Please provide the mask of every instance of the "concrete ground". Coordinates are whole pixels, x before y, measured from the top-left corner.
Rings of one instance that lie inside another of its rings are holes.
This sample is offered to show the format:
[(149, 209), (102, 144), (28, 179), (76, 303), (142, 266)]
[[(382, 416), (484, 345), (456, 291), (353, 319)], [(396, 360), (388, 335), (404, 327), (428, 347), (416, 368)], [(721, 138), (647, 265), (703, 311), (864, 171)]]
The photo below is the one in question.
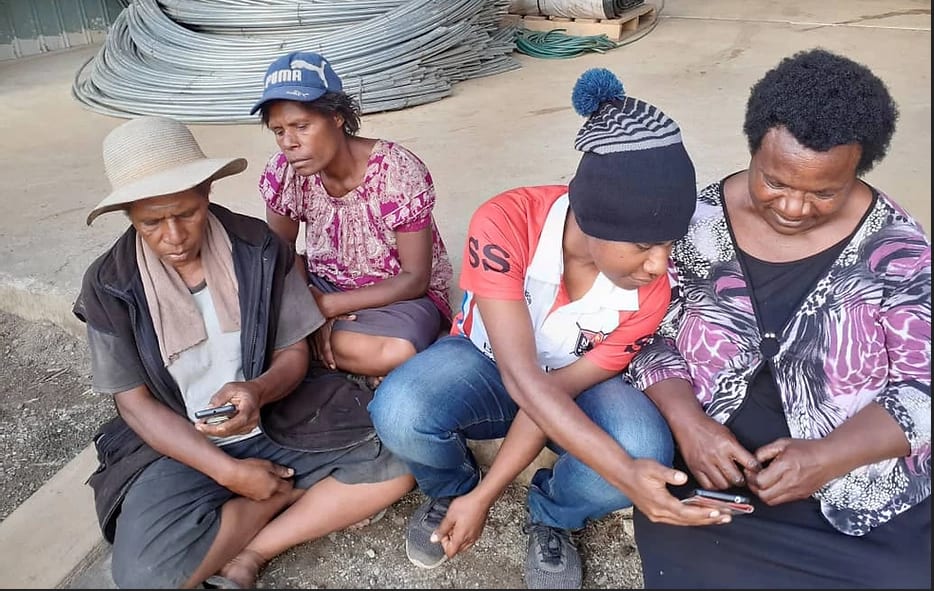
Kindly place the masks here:
[[(502, 190), (518, 185), (568, 182), (579, 158), (572, 141), (582, 121), (570, 105), (570, 88), (587, 67), (606, 67), (617, 73), (629, 93), (658, 105), (679, 122), (702, 185), (746, 166), (749, 157), (740, 128), (749, 87), (783, 57), (801, 49), (819, 46), (841, 52), (871, 67), (890, 87), (902, 114), (888, 156), (866, 179), (896, 198), (930, 230), (931, 160), (931, 0), (828, 0), (824, 2), (748, 0), (656, 0), (660, 15), (657, 26), (646, 36), (613, 51), (564, 60), (542, 60), (518, 56), (523, 68), (495, 76), (458, 83), (452, 97), (411, 109), (364, 116), (362, 135), (394, 139), (416, 152), (432, 171), (439, 197), (435, 213), (457, 269), (469, 214), (484, 200)], [(102, 169), (100, 146), (105, 134), (124, 121), (87, 111), (68, 94), (74, 74), (97, 51), (94, 47), (0, 63), (0, 172), (3, 213), (0, 225), (0, 309), (32, 319), (51, 320), (80, 335), (84, 331), (69, 312), (85, 268), (126, 227), (121, 215), (102, 216), (91, 228), (83, 223), (88, 210), (110, 190)], [(89, 587), (107, 587), (106, 559), (94, 554), (100, 543), (90, 492), (83, 482), (94, 467), (93, 452), (88, 448), (0, 525), (0, 587), (49, 588), (70, 584), (77, 568)], [(264, 206), (254, 190), (258, 174), (275, 145), (271, 134), (259, 125), (195, 126), (193, 131), (209, 156), (245, 156), (251, 164), (247, 172), (215, 184), (215, 200), (238, 210), (262, 216)]]

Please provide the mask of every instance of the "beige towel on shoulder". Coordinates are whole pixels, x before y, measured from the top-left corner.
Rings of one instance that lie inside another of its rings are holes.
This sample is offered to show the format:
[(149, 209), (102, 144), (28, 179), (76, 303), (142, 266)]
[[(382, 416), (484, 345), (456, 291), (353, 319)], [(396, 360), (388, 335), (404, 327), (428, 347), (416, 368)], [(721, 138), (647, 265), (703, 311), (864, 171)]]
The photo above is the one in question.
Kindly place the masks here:
[[(137, 259), (148, 306), (158, 340), (164, 365), (168, 367), (180, 353), (207, 339), (204, 321), (188, 287), (173, 268), (164, 264), (137, 232), (136, 245)], [(224, 333), (240, 330), (240, 315), (238, 293), (238, 283), (233, 266), (231, 242), (224, 227), (214, 215), (209, 212), (200, 254), (200, 259), (221, 329)]]

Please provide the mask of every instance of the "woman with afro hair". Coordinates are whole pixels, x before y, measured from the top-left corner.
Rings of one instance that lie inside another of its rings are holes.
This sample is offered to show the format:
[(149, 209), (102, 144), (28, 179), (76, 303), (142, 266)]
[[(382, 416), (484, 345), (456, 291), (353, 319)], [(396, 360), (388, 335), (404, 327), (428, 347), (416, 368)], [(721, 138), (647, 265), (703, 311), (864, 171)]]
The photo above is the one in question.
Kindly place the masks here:
[(681, 527), (657, 522), (635, 507), (635, 539), (643, 563), (645, 588), (930, 588), (931, 558), (931, 390), (931, 248), (922, 226), (886, 194), (861, 178), (886, 155), (899, 112), (884, 83), (864, 65), (818, 48), (788, 56), (752, 87), (743, 124), (751, 155), (749, 167), (701, 190), (690, 229), (672, 248), (673, 299), (657, 337), (632, 361), (628, 371), (635, 387), (646, 392), (669, 423), (676, 445), (674, 466), (690, 474), (689, 482), (671, 489), (680, 497), (697, 487), (749, 496), (755, 510), (719, 527)]

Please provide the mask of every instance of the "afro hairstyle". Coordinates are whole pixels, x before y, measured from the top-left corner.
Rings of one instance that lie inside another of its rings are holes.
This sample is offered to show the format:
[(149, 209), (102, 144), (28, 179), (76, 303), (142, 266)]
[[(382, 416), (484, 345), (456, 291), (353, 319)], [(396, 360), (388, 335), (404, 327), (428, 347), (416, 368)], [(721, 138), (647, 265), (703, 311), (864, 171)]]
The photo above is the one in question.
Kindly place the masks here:
[(747, 103), (743, 129), (752, 155), (757, 152), (766, 133), (775, 127), (784, 127), (804, 146), (814, 151), (823, 152), (840, 145), (859, 144), (863, 150), (855, 171), (858, 176), (863, 175), (886, 155), (898, 116), (898, 109), (885, 84), (867, 67), (850, 59), (820, 48), (798, 52), (784, 59), (753, 85)]

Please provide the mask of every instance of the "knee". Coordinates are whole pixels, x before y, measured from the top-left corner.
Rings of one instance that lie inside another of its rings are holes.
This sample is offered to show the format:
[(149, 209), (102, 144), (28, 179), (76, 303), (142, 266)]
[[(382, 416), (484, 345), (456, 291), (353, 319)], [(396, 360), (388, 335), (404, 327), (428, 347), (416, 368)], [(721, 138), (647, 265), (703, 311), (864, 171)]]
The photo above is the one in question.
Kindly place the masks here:
[(343, 360), (345, 364), (356, 367), (355, 371), (374, 376), (384, 376), (415, 355), (416, 351), (415, 346), (406, 339), (400, 338), (368, 335), (346, 331), (337, 331), (332, 334), (331, 344), (332, 352), (339, 361)]
[(389, 374), (380, 384), (368, 408), (374, 427), (381, 440), (391, 449), (395, 450), (402, 446), (407, 438), (415, 432), (422, 414), (419, 410), (420, 405), (417, 393), (418, 384), (401, 368)]
[(401, 365), (416, 354), (415, 346), (407, 340), (399, 338), (385, 338), (381, 344), (379, 350), (379, 360), (375, 365), (385, 369), (385, 372), (380, 372), (383, 376)]
[(631, 415), (624, 421), (618, 422), (609, 429), (610, 434), (633, 458), (648, 459), (653, 459), (667, 466), (672, 466), (674, 455), (674, 441), (667, 423), (663, 420), (660, 414), (656, 411), (652, 413)]

